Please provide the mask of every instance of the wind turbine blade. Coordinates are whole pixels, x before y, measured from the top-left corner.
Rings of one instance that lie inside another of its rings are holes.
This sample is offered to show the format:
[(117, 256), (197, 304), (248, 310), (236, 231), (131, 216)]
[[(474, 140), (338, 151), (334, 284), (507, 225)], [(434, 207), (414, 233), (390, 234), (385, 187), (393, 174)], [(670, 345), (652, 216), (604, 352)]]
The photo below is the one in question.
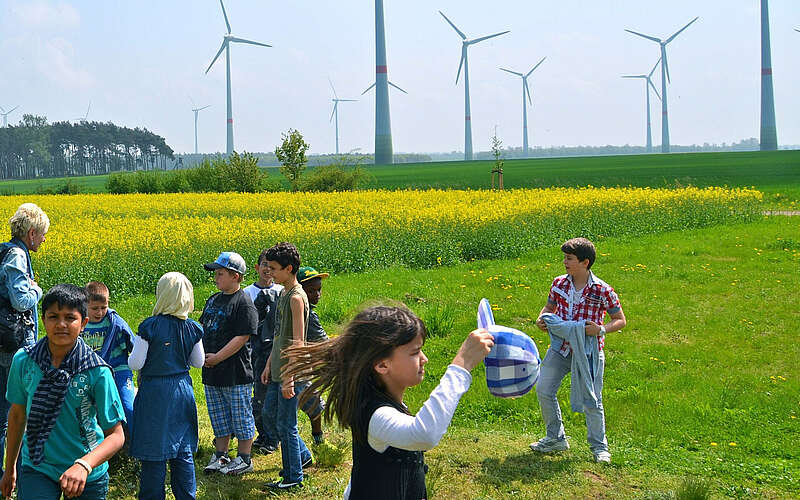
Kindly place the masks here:
[(624, 30), (630, 33), (647, 39), (658, 43), (661, 43), (661, 39), (640, 33), (627, 29)]
[(406, 94), (408, 94), (408, 92), (407, 92), (403, 89), (393, 83), (389, 81), (388, 84)]
[(467, 43), (471, 44), (474, 44), (491, 38), (505, 34), (510, 32), (510, 30), (506, 30), (508, 31), (505, 31), (486, 36), (477, 39), (471, 40)]
[[(7, 114), (9, 114), (15, 110), (20, 106), (18, 105), (8, 111)], [(88, 115), (88, 110), (87, 113)]]
[(510, 70), (500, 67), (499, 69), (506, 72), (522, 77), (523, 77), (523, 74), (521, 73)]
[(698, 19), (699, 19), (699, 15), (698, 17), (696, 17), (686, 25), (667, 39), (664, 43), (665, 45), (672, 41), (679, 34), (687, 28)]
[(234, 42), (250, 44), (260, 46), (269, 47), (273, 47), (270, 45), (245, 39), (236, 37), (228, 37), (229, 40)]
[(227, 41), (228, 40), (224, 40), (219, 50), (215, 56), (205, 72), (207, 74), (215, 62), (226, 47)]
[(651, 88), (652, 88), (659, 100), (661, 100), (660, 93), (659, 95), (658, 91), (655, 86), (649, 78), (647, 78), (648, 83)]
[(227, 28), (227, 33), (231, 34), (231, 27), (229, 23), (228, 17), (223, 3), (222, 0), (220, 0), (220, 2), (222, 9), (225, 21)]
[(527, 80), (523, 80), (524, 88), (528, 98), (530, 106), (532, 103), (531, 93), (527, 83)]
[(1, 105), (0, 107), (0, 111), (1, 113), (5, 113), (5, 111), (3, 107)]
[(203, 107), (202, 107), (196, 110), (199, 111), (203, 110), (209, 107), (211, 107), (211, 105), (207, 105)]
[(334, 87), (330, 78), (328, 78), (329, 84), (334, 94), (334, 97), (338, 99), (338, 95), (337, 95)]
[(467, 39), (466, 35), (457, 28), (440, 10), (439, 12), (442, 16), (453, 28), (460, 36), (463, 40)]
[(464, 61), (466, 57), (466, 46), (462, 46), (462, 55), (460, 61), (456, 79), (455, 84), (457, 85), (460, 76), (460, 72), (462, 68)]
[(337, 108), (338, 102), (335, 102), (332, 111), (329, 121), (329, 123), (332, 121)]
[(546, 56), (542, 58), (525, 76), (526, 78), (536, 69), (543, 63), (546, 58)]
[(651, 70), (648, 75), (648, 77), (651, 77), (653, 73), (658, 66), (661, 60), (661, 58), (659, 58), (659, 59), (655, 64)]
[(336, 99), (340, 102), (357, 102), (357, 100), (351, 99)]
[(191, 96), (189, 94), (188, 98), (189, 97), (191, 104), (192, 102), (192, 107), (195, 108), (196, 108), (196, 105)]
[(671, 80), (669, 71), (667, 58), (666, 53), (666, 51), (664, 51), (663, 63), (665, 67), (666, 74), (668, 82), (669, 83), (671, 83)]
[(373, 83), (364, 91), (363, 91), (361, 95), (363, 95), (365, 94), (374, 87), (377, 84)]
[(644, 75), (624, 75), (620, 77), (623, 78), (646, 78), (646, 76)]
[(800, 32), (800, 29), (796, 29), (795, 27), (795, 31)]

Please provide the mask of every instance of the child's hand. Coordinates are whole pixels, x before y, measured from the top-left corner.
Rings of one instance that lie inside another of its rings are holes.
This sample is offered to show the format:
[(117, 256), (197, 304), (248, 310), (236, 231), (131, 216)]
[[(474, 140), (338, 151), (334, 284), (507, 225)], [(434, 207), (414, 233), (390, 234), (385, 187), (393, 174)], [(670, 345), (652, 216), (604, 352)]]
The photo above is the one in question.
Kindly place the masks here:
[(11, 498), (12, 492), (14, 491), (16, 484), (16, 472), (15, 467), (7, 468), (0, 481), (0, 494), (7, 498)]
[(596, 336), (600, 335), (601, 331), (601, 326), (596, 323), (592, 321), (586, 321), (585, 326), (585, 334), (588, 336)]
[(218, 364), (217, 360), (216, 359), (216, 353), (206, 353), (204, 367), (208, 368), (212, 368)]
[(83, 492), (88, 474), (86, 469), (82, 466), (78, 464), (74, 464), (62, 474), (60, 478), (60, 487), (66, 498), (79, 497)]
[(541, 331), (547, 332), (547, 326), (541, 316), (539, 316), (536, 321), (535, 324)]
[(270, 377), (271, 369), (269, 361), (268, 361), (265, 367), (265, 368), (260, 375), (260, 379), (262, 383), (262, 384), (267, 385), (270, 381)]
[(470, 371), (487, 356), (494, 344), (494, 337), (485, 329), (476, 329), (470, 333), (461, 346), (452, 363), (465, 369)]

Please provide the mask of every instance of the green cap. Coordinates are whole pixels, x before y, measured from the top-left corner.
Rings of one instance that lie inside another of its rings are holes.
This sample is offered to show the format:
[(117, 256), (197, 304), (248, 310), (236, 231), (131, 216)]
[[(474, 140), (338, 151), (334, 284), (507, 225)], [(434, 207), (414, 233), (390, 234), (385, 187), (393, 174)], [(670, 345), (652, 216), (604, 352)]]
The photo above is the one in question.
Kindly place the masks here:
[(297, 275), (298, 282), (302, 283), (310, 280), (315, 278), (319, 278), (323, 279), (329, 277), (329, 273), (321, 273), (312, 267), (308, 266), (304, 266), (299, 268)]

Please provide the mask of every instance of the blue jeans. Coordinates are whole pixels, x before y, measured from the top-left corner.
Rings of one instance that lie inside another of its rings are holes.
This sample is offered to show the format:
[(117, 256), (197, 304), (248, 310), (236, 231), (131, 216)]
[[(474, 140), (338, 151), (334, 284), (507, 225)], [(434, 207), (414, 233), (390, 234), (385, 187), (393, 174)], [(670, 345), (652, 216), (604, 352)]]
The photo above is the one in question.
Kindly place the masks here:
[(281, 455), (285, 481), (291, 483), (303, 481), (302, 463), (311, 458), (311, 454), (298, 432), (297, 423), (298, 397), (304, 386), (296, 386), (295, 396), (286, 400), (281, 393), (281, 384), (271, 381), (267, 386), (264, 408), (262, 418), (265, 430), (270, 432), (273, 428), (279, 439), (281, 446)]
[[(180, 453), (176, 458), (169, 460), (171, 475), (171, 488), (176, 500), (183, 500), (194, 499), (196, 494), (196, 484), (194, 464), (192, 454), (188, 451)], [(143, 461), (141, 463), (139, 500), (165, 500), (166, 461)]]
[[(28, 466), (24, 466), (20, 471), (17, 483), (17, 500), (59, 500), (63, 496), (59, 482), (58, 482)], [(100, 478), (91, 482), (87, 482), (81, 495), (73, 498), (77, 500), (103, 500), (107, 497), (108, 489), (109, 477), (107, 473)]]
[[(564, 378), (571, 370), (572, 352), (565, 358), (552, 349), (548, 349), (540, 368), (540, 376), (536, 386), (536, 390), (548, 437), (561, 440), (566, 439), (560, 407), (557, 398), (557, 392)], [(608, 444), (606, 438), (604, 411), (602, 403), (602, 393), (605, 359), (604, 352), (600, 350), (598, 371), (594, 376), (594, 390), (597, 397), (598, 408), (584, 408), (587, 428), (587, 439), (592, 452), (608, 451)]]
[(133, 405), (135, 397), (133, 382), (133, 376), (131, 371), (126, 370), (114, 373), (115, 381), (123, 408), (125, 414), (126, 422), (129, 432), (132, 432), (133, 412)]

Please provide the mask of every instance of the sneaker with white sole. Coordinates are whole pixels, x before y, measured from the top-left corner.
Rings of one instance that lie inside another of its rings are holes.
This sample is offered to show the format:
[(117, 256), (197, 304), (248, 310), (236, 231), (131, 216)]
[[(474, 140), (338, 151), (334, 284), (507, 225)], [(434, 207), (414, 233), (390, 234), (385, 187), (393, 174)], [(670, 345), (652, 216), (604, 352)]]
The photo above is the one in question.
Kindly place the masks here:
[(594, 453), (594, 461), (598, 463), (603, 463), (610, 464), (611, 462), (611, 454), (607, 451), (599, 451)]
[(254, 467), (251, 459), (250, 463), (246, 463), (241, 456), (237, 456), (226, 466), (219, 471), (222, 473), (228, 475), (233, 475), (235, 476), (244, 474), (248, 472), (252, 472), (254, 469)]
[(277, 490), (290, 490), (302, 488), (303, 486), (302, 482), (287, 482), (282, 478), (274, 482), (266, 483), (266, 487), (270, 489)]
[(210, 474), (216, 472), (220, 472), (224, 468), (230, 463), (230, 459), (226, 456), (217, 457), (216, 455), (212, 455), (208, 465), (204, 469), (204, 474)]
[(541, 453), (547, 453), (559, 451), (565, 451), (569, 449), (569, 445), (567, 439), (558, 439), (545, 436), (538, 441), (530, 444), (530, 447), (533, 451)]

